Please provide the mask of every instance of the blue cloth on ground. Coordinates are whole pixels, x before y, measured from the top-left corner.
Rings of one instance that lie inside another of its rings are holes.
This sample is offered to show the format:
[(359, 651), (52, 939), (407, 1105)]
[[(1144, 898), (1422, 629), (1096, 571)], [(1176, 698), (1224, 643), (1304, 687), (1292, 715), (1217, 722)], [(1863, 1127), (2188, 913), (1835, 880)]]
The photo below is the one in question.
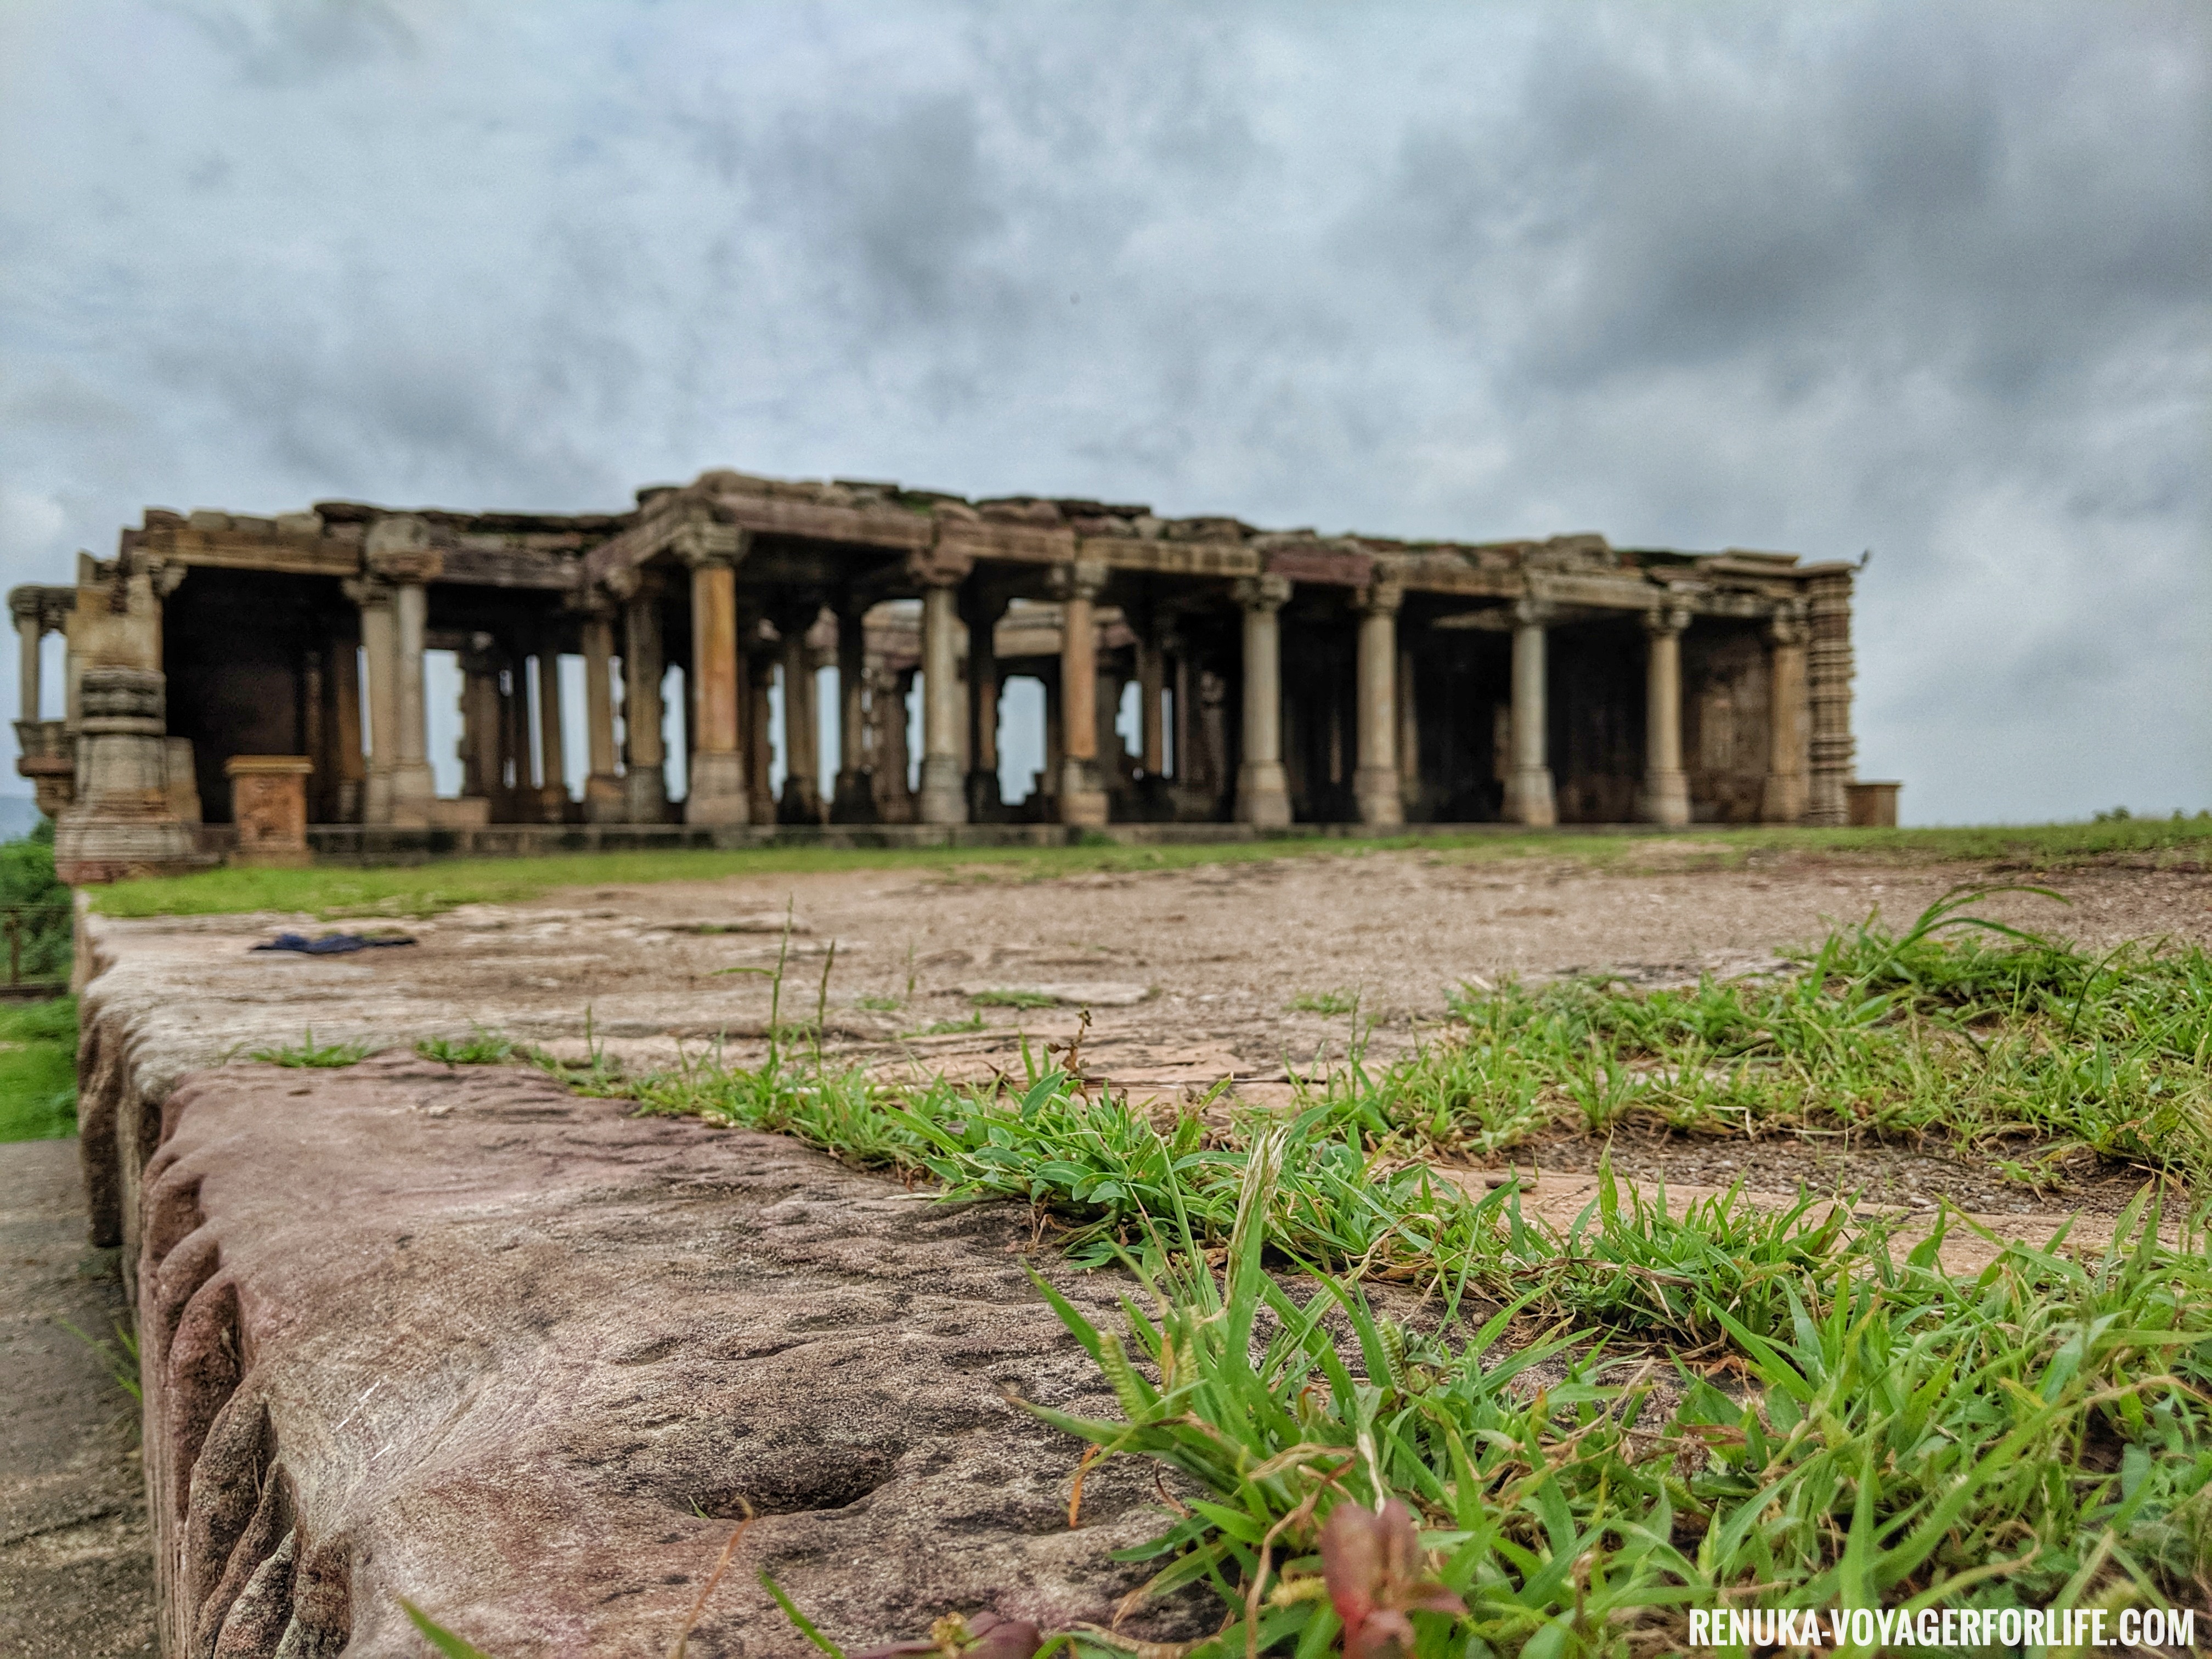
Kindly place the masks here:
[(312, 939), (298, 933), (281, 933), (273, 940), (250, 946), (252, 951), (283, 951), (319, 956), (349, 953), (365, 949), (413, 945), (417, 942), (410, 936), (396, 935), (371, 938), (349, 933), (332, 933)]

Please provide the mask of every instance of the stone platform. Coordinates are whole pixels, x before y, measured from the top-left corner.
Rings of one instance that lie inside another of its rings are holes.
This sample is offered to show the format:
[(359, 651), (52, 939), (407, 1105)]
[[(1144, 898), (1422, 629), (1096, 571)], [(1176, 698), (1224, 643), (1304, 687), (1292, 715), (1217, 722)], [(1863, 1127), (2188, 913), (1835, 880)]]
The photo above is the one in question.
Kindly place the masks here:
[[(1082, 1527), (1067, 1529), (1068, 1486), (1082, 1449), (1006, 1398), (1111, 1410), (1088, 1361), (1036, 1293), (1023, 1268), (1026, 1214), (1006, 1206), (944, 1206), (773, 1138), (630, 1117), (519, 1068), (453, 1068), (394, 1055), (336, 1072), (232, 1065), (187, 1075), (167, 1096), (145, 1176), (137, 1261), (164, 1654), (370, 1658), (420, 1652), (398, 1604), (404, 1595), (496, 1656), (665, 1654), (746, 1505), (759, 1516), (690, 1639), (695, 1655), (798, 1655), (810, 1650), (755, 1582), (764, 1567), (837, 1638), (857, 1646), (917, 1634), (946, 1611), (1103, 1623), (1138, 1574), (1107, 1555), (1149, 1534), (1148, 1479), (1115, 1466), (1086, 1486)], [(1109, 1317), (1109, 1284), (1073, 1279), (1071, 1292)]]

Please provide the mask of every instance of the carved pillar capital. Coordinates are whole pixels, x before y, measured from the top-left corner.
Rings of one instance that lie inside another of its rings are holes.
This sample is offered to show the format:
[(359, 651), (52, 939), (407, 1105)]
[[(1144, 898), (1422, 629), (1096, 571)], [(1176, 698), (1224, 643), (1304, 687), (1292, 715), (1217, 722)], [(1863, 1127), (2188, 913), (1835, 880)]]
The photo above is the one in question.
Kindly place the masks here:
[(1666, 605), (1642, 614), (1641, 624), (1646, 634), (1656, 637), (1661, 635), (1678, 635), (1687, 629), (1692, 618), (1690, 610), (1680, 605)]
[(356, 605), (365, 608), (390, 606), (393, 602), (396, 590), (392, 583), (379, 576), (371, 575), (343, 579), (340, 586), (346, 598)]
[(1293, 586), (1289, 578), (1270, 573), (1260, 575), (1238, 579), (1235, 587), (1235, 597), (1239, 607), (1248, 611), (1273, 613), (1280, 610), (1291, 596)]
[(1048, 575), (1048, 590), (1054, 599), (1064, 603), (1072, 600), (1096, 603), (1103, 592), (1109, 578), (1109, 568), (1103, 562), (1079, 560), (1051, 567)]
[(1354, 591), (1352, 604), (1354, 611), (1363, 616), (1395, 615), (1402, 605), (1405, 591), (1401, 583), (1388, 578), (1379, 577), (1367, 586)]
[(710, 566), (736, 567), (750, 550), (750, 535), (736, 526), (723, 524), (707, 518), (696, 518), (677, 530), (669, 544), (671, 553), (687, 568), (694, 570)]
[(1521, 628), (1547, 627), (1556, 619), (1557, 607), (1541, 596), (1532, 593), (1514, 602), (1510, 609), (1515, 625)]

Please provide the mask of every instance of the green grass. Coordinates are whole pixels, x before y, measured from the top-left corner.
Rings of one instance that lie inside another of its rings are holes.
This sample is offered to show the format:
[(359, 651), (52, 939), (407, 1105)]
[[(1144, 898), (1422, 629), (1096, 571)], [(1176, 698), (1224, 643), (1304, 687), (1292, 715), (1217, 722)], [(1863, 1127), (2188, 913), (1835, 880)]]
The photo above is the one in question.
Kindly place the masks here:
[[(104, 915), (134, 916), (273, 910), (320, 917), (424, 915), (467, 902), (518, 902), (559, 888), (892, 867), (947, 870), (985, 879), (1033, 880), (1085, 872), (1169, 869), (1296, 856), (1352, 857), (1391, 849), (1426, 850), (1446, 859), (1485, 861), (1533, 855), (1574, 860), (1598, 867), (1632, 865), (1650, 854), (1683, 836), (1501, 830), (1491, 833), (1346, 840), (1302, 836), (1235, 843), (1163, 846), (1097, 844), (1057, 848), (852, 849), (785, 847), (725, 851), (632, 851), (509, 859), (475, 859), (392, 867), (234, 868), (118, 883), (96, 890), (94, 906)], [(1895, 862), (1956, 860), (2045, 867), (2117, 854), (2201, 865), (2212, 854), (2212, 815), (2011, 828), (1864, 830), (1698, 827), (1689, 835), (1703, 849), (1691, 861), (1729, 867), (1767, 854), (1801, 854)]]
[(317, 1044), (311, 1028), (306, 1029), (301, 1043), (266, 1047), (252, 1050), (246, 1057), (261, 1062), (296, 1068), (343, 1068), (358, 1063), (374, 1051), (374, 1044), (365, 1040), (324, 1044)]
[(0, 1142), (63, 1137), (76, 1133), (76, 1002), (72, 996), (38, 1003), (0, 1005)]
[(1872, 921), (1832, 936), (1795, 977), (1629, 996), (1600, 979), (1462, 993), (1451, 1000), (1452, 1022), (1418, 1053), (1372, 1076), (1357, 1065), (1328, 1080), (1322, 1091), (1334, 1109), (1373, 1135), (1443, 1150), (1492, 1156), (1561, 1123), (1601, 1134), (1632, 1121), (1717, 1135), (1807, 1127), (1906, 1142), (1931, 1136), (1989, 1151), (2022, 1138), (2052, 1153), (2082, 1146), (2106, 1158), (2202, 1180), (2212, 1169), (2212, 957), (2201, 946), (2161, 950), (2131, 945), (2097, 958), (2033, 933), (1994, 927), (1965, 910), (1980, 892), (1953, 893), (1900, 934)]
[(972, 993), (969, 1000), (975, 1007), (1000, 1007), (1020, 1010), (1032, 1010), (1056, 1006), (1060, 999), (1049, 994), (1019, 989), (995, 988)]
[(1352, 1013), (1358, 1006), (1358, 993), (1352, 991), (1335, 990), (1323, 993), (1302, 993), (1294, 995), (1285, 1006), (1290, 1012), (1310, 1012), (1331, 1018)]
[(461, 1041), (441, 1037), (420, 1040), (415, 1049), (420, 1056), (449, 1066), (501, 1064), (525, 1054), (523, 1047), (500, 1033), (473, 1025), (469, 1037)]

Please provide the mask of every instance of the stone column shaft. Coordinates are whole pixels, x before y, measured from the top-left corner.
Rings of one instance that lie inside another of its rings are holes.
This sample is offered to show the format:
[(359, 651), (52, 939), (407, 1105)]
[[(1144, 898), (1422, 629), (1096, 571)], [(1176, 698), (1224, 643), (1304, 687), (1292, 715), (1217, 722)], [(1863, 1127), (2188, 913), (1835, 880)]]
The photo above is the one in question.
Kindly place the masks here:
[(586, 822), (620, 822), (626, 810), (615, 738), (612, 663), (614, 650), (612, 624), (605, 615), (587, 615), (580, 627), (580, 643), (585, 672), (586, 763), (583, 809)]
[(1547, 763), (1547, 629), (1540, 609), (1524, 601), (1516, 610), (1512, 652), (1511, 771), (1508, 779), (1506, 816), (1511, 821), (1538, 827), (1553, 825), (1557, 819), (1553, 776)]
[(864, 610), (854, 603), (838, 611), (838, 721), (840, 763), (832, 800), (831, 818), (836, 823), (872, 823), (878, 820), (867, 718), (867, 684)]
[(40, 718), (42, 628), (41, 620), (35, 613), (17, 617), (21, 655), (19, 663), (20, 709), (19, 718), (27, 721), (36, 721)]
[(421, 581), (402, 581), (396, 586), (392, 611), (396, 638), (396, 751), (392, 777), (392, 823), (404, 826), (427, 828), (435, 793), (434, 780), (427, 759), (427, 709), (424, 681), (424, 636), (427, 622), (427, 589)]
[(625, 607), (623, 649), (624, 684), (623, 706), (626, 768), (623, 778), (624, 806), (629, 821), (637, 823), (665, 822), (668, 801), (665, 770), (664, 712), (661, 684), (665, 667), (658, 594), (648, 591), (635, 596)]
[(966, 802), (969, 823), (991, 821), (1000, 816), (1001, 795), (999, 775), (999, 720), (1000, 684), (995, 650), (995, 629), (1006, 601), (975, 579), (967, 582), (962, 613), (967, 633), (965, 747), (967, 751)]
[(1358, 757), (1353, 790), (1361, 823), (1385, 827), (1403, 824), (1404, 807), (1397, 757), (1398, 710), (1396, 706), (1398, 671), (1397, 617), (1403, 592), (1393, 585), (1378, 584), (1363, 594), (1358, 605), (1357, 738)]
[(364, 781), (362, 821), (368, 825), (391, 825), (394, 821), (393, 778), (398, 759), (398, 657), (392, 592), (380, 582), (349, 583), (349, 590), (360, 606), (360, 629), (367, 683), (367, 769)]
[(1794, 617), (1778, 618), (1769, 629), (1769, 762), (1762, 788), (1761, 820), (1767, 823), (1795, 823), (1807, 817), (1808, 805), (1805, 763), (1807, 747), (1807, 654), (1804, 627)]
[(819, 787), (818, 732), (816, 684), (810, 648), (805, 637), (819, 611), (781, 622), (785, 782), (780, 811), (781, 822), (817, 825), (822, 821)]
[(1096, 602), (1106, 580), (1103, 567), (1081, 563), (1054, 569), (1055, 592), (1062, 605), (1062, 640), (1059, 686), (1059, 757), (1057, 797), (1060, 819), (1064, 823), (1090, 827), (1103, 826), (1109, 819), (1109, 804), (1098, 762), (1099, 748)]
[(771, 697), (777, 667), (774, 653), (763, 647), (748, 653), (745, 666), (750, 706), (747, 724), (748, 751), (747, 781), (751, 822), (771, 824), (777, 819), (776, 802), (770, 781), (774, 754), (774, 726)]
[(961, 760), (962, 689), (957, 669), (957, 598), (954, 586), (939, 580), (922, 586), (921, 668), (923, 681), (923, 744), (919, 805), (920, 822), (951, 825), (967, 822), (967, 801)]
[(684, 816), (689, 823), (741, 824), (750, 821), (750, 805), (740, 738), (741, 665), (739, 661), (734, 567), (720, 560), (704, 560), (691, 571), (693, 707), (696, 715)]
[(1139, 764), (1148, 781), (1164, 778), (1166, 770), (1165, 654), (1156, 634), (1149, 633), (1139, 640), (1136, 648), (1139, 695)]
[(1680, 638), (1688, 621), (1687, 613), (1665, 611), (1644, 618), (1647, 643), (1645, 769), (1641, 813), (1646, 821), (1671, 827), (1688, 823), (1691, 814), (1686, 777), (1682, 767)]
[(1291, 593), (1290, 581), (1277, 575), (1241, 580), (1237, 594), (1243, 610), (1243, 684), (1241, 757), (1237, 776), (1236, 819), (1263, 828), (1281, 828), (1291, 822), (1287, 777), (1281, 758), (1281, 699), (1279, 612)]

